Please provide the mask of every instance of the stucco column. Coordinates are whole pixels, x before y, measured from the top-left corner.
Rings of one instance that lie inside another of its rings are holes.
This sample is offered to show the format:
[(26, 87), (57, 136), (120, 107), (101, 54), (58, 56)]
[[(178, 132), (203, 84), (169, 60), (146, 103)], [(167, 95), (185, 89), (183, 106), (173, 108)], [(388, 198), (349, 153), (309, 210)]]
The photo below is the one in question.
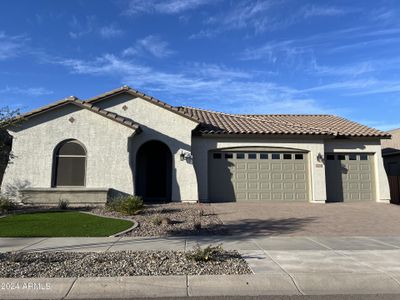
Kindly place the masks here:
[(311, 197), (310, 202), (315, 203), (325, 203), (327, 199), (326, 188), (326, 179), (324, 157), (324, 153), (325, 151), (323, 142), (318, 144), (314, 144), (313, 149), (309, 153), (310, 177), (311, 193)]
[(383, 159), (380, 151), (379, 150), (375, 153), (374, 158), (375, 169), (376, 191), (376, 196), (377, 202), (386, 203), (390, 203), (390, 189), (386, 172), (384, 168)]

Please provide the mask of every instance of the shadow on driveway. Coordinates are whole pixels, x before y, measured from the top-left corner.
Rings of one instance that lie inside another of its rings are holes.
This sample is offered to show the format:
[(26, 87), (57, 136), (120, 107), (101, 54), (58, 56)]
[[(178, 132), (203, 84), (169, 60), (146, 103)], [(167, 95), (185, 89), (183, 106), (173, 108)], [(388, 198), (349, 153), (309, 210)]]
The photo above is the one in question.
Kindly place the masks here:
[[(263, 236), (265, 237), (272, 236), (278, 236), (278, 235), (294, 233), (298, 231), (302, 231), (304, 227), (310, 223), (314, 222), (319, 218), (313, 217), (299, 218), (295, 218), (272, 219), (243, 219), (225, 224), (219, 224), (210, 226), (202, 231), (202, 235), (212, 235), (212, 232), (218, 232), (218, 235), (223, 235), (232, 236), (240, 238)], [(172, 236), (186, 236), (199, 235), (199, 231), (185, 230), (178, 230), (171, 230), (167, 233)]]

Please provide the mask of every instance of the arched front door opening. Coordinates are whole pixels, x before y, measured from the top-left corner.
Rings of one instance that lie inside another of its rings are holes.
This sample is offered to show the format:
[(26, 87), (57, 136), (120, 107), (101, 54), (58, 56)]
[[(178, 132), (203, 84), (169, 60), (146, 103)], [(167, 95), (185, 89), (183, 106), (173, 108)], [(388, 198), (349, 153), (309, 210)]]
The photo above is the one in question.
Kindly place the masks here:
[(74, 187), (85, 186), (86, 168), (86, 158), (87, 154), (86, 150), (83, 145), (79, 142), (75, 140), (69, 140), (61, 142), (55, 149), (54, 153), (53, 180), (52, 187)]
[(137, 152), (136, 161), (136, 180), (135, 185), (136, 194), (142, 197), (146, 201), (171, 201), (172, 170), (172, 154), (167, 145), (159, 141), (149, 141), (142, 145)]

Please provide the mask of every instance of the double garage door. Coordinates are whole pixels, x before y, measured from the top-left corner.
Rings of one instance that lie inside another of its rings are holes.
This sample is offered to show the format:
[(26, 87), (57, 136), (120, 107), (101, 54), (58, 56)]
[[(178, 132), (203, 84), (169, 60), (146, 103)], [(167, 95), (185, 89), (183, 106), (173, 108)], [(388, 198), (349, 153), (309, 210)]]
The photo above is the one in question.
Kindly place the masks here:
[[(309, 201), (309, 184), (310, 178), (308, 168), (308, 154), (299, 152), (278, 152), (249, 150), (243, 151), (225, 151), (210, 151), (209, 156), (209, 174), (208, 178), (209, 194), (209, 201), (214, 202), (253, 201)], [(328, 202), (357, 201), (375, 200), (374, 167), (372, 154), (348, 153), (325, 153), (325, 160), (326, 182), (327, 198)]]
[(349, 153), (342, 153), (338, 154), (330, 153), (325, 154), (326, 162), (326, 172), (327, 198), (328, 202), (357, 201), (367, 201), (375, 199), (375, 193), (373, 155), (371, 154)]
[(238, 201), (308, 201), (309, 187), (308, 181), (307, 154), (296, 152), (242, 151), (211, 151), (209, 155), (209, 199), (213, 202)]

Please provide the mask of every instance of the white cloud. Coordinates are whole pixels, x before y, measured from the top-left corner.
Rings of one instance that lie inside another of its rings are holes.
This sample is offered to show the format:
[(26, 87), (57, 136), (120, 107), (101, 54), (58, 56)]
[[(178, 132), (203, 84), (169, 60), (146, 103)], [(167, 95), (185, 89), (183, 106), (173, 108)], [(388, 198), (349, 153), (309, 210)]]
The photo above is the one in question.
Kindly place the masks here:
[(206, 23), (210, 27), (204, 28), (199, 32), (192, 34), (189, 38), (208, 38), (213, 37), (225, 31), (243, 29), (253, 29), (255, 33), (261, 33), (267, 31), (273, 31), (285, 28), (301, 22), (306, 19), (314, 17), (334, 17), (354, 12), (357, 10), (351, 9), (343, 10), (343, 9), (331, 6), (306, 5), (301, 7), (296, 7), (293, 2), (274, 0), (267, 0), (249, 1), (244, 0), (240, 1), (234, 1), (231, 7), (226, 8), (221, 14), (212, 16), (208, 19)]
[(95, 27), (94, 25), (95, 19), (95, 17), (91, 16), (87, 16), (82, 20), (78, 20), (78, 18), (74, 16), (73, 16), (70, 22), (69, 23), (70, 28), (71, 26), (71, 31), (69, 32), (69, 36), (74, 39), (77, 39), (93, 32)]
[(113, 38), (117, 37), (122, 36), (124, 32), (119, 28), (112, 24), (112, 25), (105, 26), (100, 28), (99, 33), (103, 38)]
[(213, 1), (210, 0), (130, 0), (129, 4), (127, 9), (125, 9), (124, 13), (129, 15), (148, 14), (152, 14), (156, 13), (161, 14), (177, 14), (182, 13), (189, 10), (192, 10), (209, 3)]
[(3, 32), (0, 31), (0, 60), (5, 60), (10, 58), (19, 56), (25, 50), (26, 44), (28, 40), (26, 37), (20, 35), (18, 36), (11, 36), (7, 35)]
[(151, 35), (137, 41), (133, 47), (126, 48), (123, 52), (123, 56), (127, 56), (142, 55), (149, 54), (157, 58), (164, 58), (174, 54), (173, 50), (169, 49), (168, 43), (157, 36)]
[(30, 96), (39, 96), (53, 94), (53, 91), (47, 89), (42, 87), (33, 87), (27, 88), (12, 86), (7, 86), (5, 87), (0, 89), (0, 94), (14, 94)]
[(152, 93), (161, 93), (168, 96), (163, 100), (173, 99), (174, 101), (179, 100), (181, 105), (190, 105), (232, 112), (251, 113), (328, 113), (328, 109), (319, 105), (316, 100), (304, 95), (298, 90), (260, 79), (254, 74), (241, 70), (236, 70), (220, 65), (214, 65), (199, 63), (187, 65), (175, 72), (165, 72), (143, 65), (132, 60), (108, 54), (89, 61), (73, 59), (59, 60), (55, 62), (64, 66), (74, 73), (85, 74), (99, 76), (112, 76), (120, 78), (122, 84), (128, 84)]
[(329, 6), (308, 5), (303, 7), (300, 11), (300, 16), (301, 16), (305, 18), (315, 17), (328, 16), (338, 16), (346, 14), (350, 12), (349, 10), (344, 10), (336, 7), (330, 6)]
[(374, 72), (375, 68), (372, 61), (367, 61), (359, 63), (348, 65), (342, 65), (332, 66), (320, 65), (314, 60), (313, 60), (309, 69), (308, 72), (314, 74), (318, 75), (341, 76), (346, 76), (353, 77), (368, 73)]

